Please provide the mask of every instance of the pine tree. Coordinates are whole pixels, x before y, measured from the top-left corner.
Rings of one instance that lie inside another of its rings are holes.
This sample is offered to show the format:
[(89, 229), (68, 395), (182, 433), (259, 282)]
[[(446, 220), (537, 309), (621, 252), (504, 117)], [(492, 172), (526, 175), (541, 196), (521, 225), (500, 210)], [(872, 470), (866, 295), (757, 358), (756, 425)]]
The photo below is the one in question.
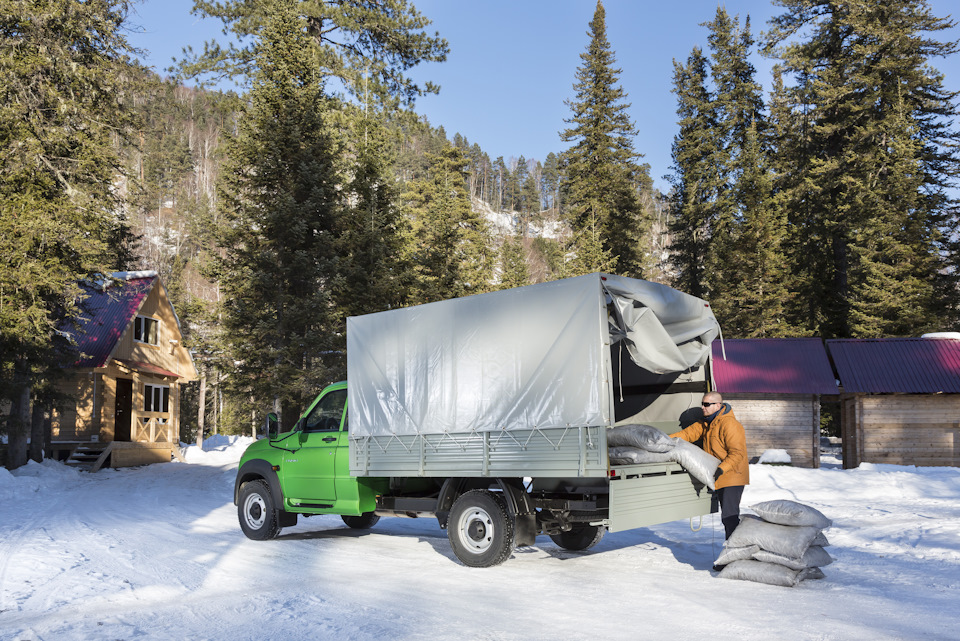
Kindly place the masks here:
[(267, 20), (254, 47), (256, 67), (248, 103), (239, 120), (239, 131), (225, 143), (227, 160), (222, 174), (220, 244), (225, 249), (218, 268), (224, 297), (223, 333), (238, 365), (232, 378), (234, 388), (263, 406), (273, 403), (281, 412), (282, 424), (289, 429), (309, 398), (338, 371), (338, 363), (330, 362), (336, 330), (331, 309), (331, 281), (336, 259), (334, 233), (342, 208), (337, 169), (338, 148), (323, 117), (328, 109), (319, 74), (311, 64), (303, 23), (284, 0), (274, 0), (268, 7)]
[(505, 237), (500, 249), (500, 278), (499, 289), (505, 289), (518, 287), (530, 284), (530, 275), (524, 247), (524, 240), (522, 236), (517, 235)]
[(732, 301), (730, 305), (721, 305), (716, 315), (724, 317), (723, 327), (728, 335), (742, 338), (775, 337), (793, 334), (794, 330), (786, 323), (785, 312), (787, 267), (782, 246), (786, 231), (783, 210), (775, 196), (773, 187), (774, 174), (770, 171), (755, 122), (748, 128), (739, 153), (739, 164), (744, 168), (737, 178), (735, 200), (742, 209), (742, 220), (738, 226), (735, 250), (730, 257), (731, 263), (725, 266), (724, 272), (727, 279), (725, 290), (727, 298), (711, 303), (716, 308), (720, 302)]
[(98, 279), (113, 268), (122, 267), (121, 256), (130, 241), (114, 184), (123, 173), (115, 142), (127, 135), (135, 125), (130, 95), (142, 73), (129, 59), (133, 52), (122, 35), (129, 5), (122, 0), (82, 3), (65, 0), (42, 0), (30, 3), (0, 0), (0, 146), (4, 151), (0, 158), (0, 251), (5, 257), (0, 273), (0, 402), (12, 401), (10, 420), (2, 428), (8, 435), (8, 466), (16, 467), (26, 462), (27, 439), (40, 382), (54, 375), (64, 360), (70, 360), (68, 340), (59, 331), (82, 306), (79, 279)]
[[(950, 27), (951, 22), (934, 17), (923, 0), (880, 1), (838, 5), (828, 1), (785, 0), (785, 13), (775, 18), (766, 47), (782, 56), (785, 68), (798, 82), (787, 94), (800, 132), (793, 135), (800, 143), (793, 161), (796, 174), (787, 197), (795, 245), (803, 247), (805, 291), (823, 290), (823, 295), (809, 298), (809, 309), (801, 320), (812, 330), (826, 336), (912, 335), (953, 320), (944, 313), (956, 309), (956, 289), (942, 241), (955, 230), (945, 226), (951, 203), (947, 190), (957, 169), (956, 136), (948, 120), (957, 114), (956, 95), (943, 89), (942, 76), (929, 66), (929, 58), (956, 53), (956, 42), (943, 43), (927, 36)], [(799, 32), (804, 36), (797, 42), (789, 39)]]
[(449, 145), (438, 155), (432, 156), (429, 174), (425, 178), (408, 183), (407, 190), (402, 196), (403, 206), (410, 226), (406, 233), (405, 258), (412, 271), (410, 303), (418, 304), (489, 291), (494, 261), (484, 218), (472, 210), (466, 187), (466, 160), (461, 150)]
[[(412, 106), (417, 96), (438, 92), (439, 88), (429, 82), (420, 85), (405, 72), (423, 61), (443, 62), (449, 49), (446, 40), (424, 32), (431, 23), (406, 0), (341, 0), (337, 2), (317, 2), (313, 0), (296, 0), (294, 4), (311, 44), (309, 55), (322, 80), (335, 79), (363, 104), (384, 106), (389, 112), (399, 106)], [(242, 45), (208, 42), (200, 54), (188, 49), (178, 71), (185, 77), (223, 77), (250, 76), (256, 63), (255, 45), (250, 44), (252, 35), (255, 39), (263, 23), (266, 3), (241, 0), (195, 0), (193, 11), (195, 15), (222, 19), (224, 26)]]
[(497, 211), (502, 211), (509, 208), (506, 204), (506, 190), (510, 172), (506, 165), (503, 157), (499, 155), (494, 162), (495, 184), (495, 196), (491, 202)]
[(543, 222), (543, 218), (541, 214), (541, 189), (539, 176), (542, 176), (542, 166), (537, 162), (533, 164), (533, 169), (528, 171), (521, 186), (521, 211), (525, 221), (526, 234), (529, 234), (529, 227), (542, 228)]
[(345, 207), (336, 229), (335, 252), (337, 256), (333, 289), (337, 312), (343, 318), (402, 306), (406, 303), (405, 266), (401, 263), (403, 223), (398, 203), (399, 197), (396, 181), (391, 178), (394, 145), (388, 130), (378, 117), (357, 112), (348, 116), (350, 139), (346, 143), (354, 149), (355, 160), (351, 167), (351, 175), (345, 186)]
[(545, 158), (542, 175), (542, 198), (546, 208), (559, 210), (560, 206), (559, 191), (560, 193), (561, 175), (559, 157), (555, 153), (551, 152)]
[[(733, 317), (741, 303), (732, 292), (742, 283), (739, 250), (740, 235), (746, 219), (754, 213), (746, 210), (747, 204), (756, 205), (770, 194), (746, 193), (762, 185), (769, 187), (770, 183), (756, 174), (762, 158), (765, 129), (762, 113), (763, 107), (759, 85), (754, 79), (755, 70), (748, 58), (753, 43), (747, 18), (744, 28), (740, 29), (738, 19), (730, 17), (722, 7), (718, 7), (713, 21), (704, 24), (709, 30), (708, 41), (711, 52), (710, 74), (713, 81), (712, 108), (715, 130), (710, 134), (716, 146), (710, 161), (716, 165), (717, 179), (710, 238), (710, 251), (706, 254), (705, 268), (710, 286), (709, 296), (715, 312), (722, 323)], [(753, 178), (747, 186), (740, 183), (749, 171)], [(750, 158), (745, 157), (747, 144), (754, 145)]]
[(567, 252), (572, 258), (564, 263), (561, 273), (563, 277), (573, 277), (596, 272), (607, 273), (616, 273), (617, 260), (604, 245), (599, 221), (595, 215), (591, 214), (580, 229), (576, 230), (567, 247)]
[(643, 239), (648, 227), (638, 193), (648, 179), (645, 166), (638, 165), (632, 139), (637, 132), (627, 113), (626, 94), (618, 84), (619, 69), (614, 67), (615, 57), (606, 36), (605, 9), (599, 0), (590, 27), (590, 42), (585, 53), (581, 54), (582, 65), (576, 71), (575, 98), (566, 102), (573, 114), (565, 122), (572, 126), (560, 133), (562, 141), (575, 143), (563, 154), (565, 170), (563, 196), (566, 216), (574, 230), (577, 242), (586, 242), (590, 247), (578, 247), (592, 256), (579, 262), (585, 264), (608, 264), (607, 256), (613, 261), (612, 270), (619, 274), (641, 277), (643, 270)]
[(674, 62), (674, 92), (677, 96), (677, 112), (679, 129), (672, 146), (673, 171), (672, 178), (671, 208), (673, 213), (671, 259), (676, 274), (674, 286), (694, 296), (706, 298), (709, 292), (705, 262), (708, 254), (713, 222), (715, 218), (714, 204), (720, 181), (715, 155), (719, 146), (716, 140), (716, 117), (707, 86), (707, 61), (699, 47), (695, 47), (685, 64)]

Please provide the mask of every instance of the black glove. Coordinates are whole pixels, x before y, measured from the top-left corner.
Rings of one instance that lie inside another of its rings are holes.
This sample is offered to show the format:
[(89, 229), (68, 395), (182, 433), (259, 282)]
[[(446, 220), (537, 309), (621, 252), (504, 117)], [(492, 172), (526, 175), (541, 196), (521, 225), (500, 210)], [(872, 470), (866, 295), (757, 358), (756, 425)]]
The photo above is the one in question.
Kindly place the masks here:
[(723, 468), (718, 467), (715, 472), (714, 475), (714, 479), (716, 480), (725, 472), (721, 469)]

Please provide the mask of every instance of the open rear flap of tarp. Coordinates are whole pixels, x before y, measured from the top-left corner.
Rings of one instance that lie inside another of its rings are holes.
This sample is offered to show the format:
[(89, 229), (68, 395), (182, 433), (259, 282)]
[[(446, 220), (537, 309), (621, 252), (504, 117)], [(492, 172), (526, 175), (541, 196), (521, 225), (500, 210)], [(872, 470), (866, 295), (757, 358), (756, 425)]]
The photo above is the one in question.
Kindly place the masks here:
[[(347, 346), (349, 427), (352, 437), (364, 436), (455, 433), (612, 424), (609, 345), (620, 337), (641, 366), (654, 371), (681, 371), (704, 363), (710, 344), (694, 349), (685, 344), (709, 333), (700, 326), (717, 325), (703, 302), (663, 286), (627, 278), (591, 274), (574, 278), (350, 318), (347, 322)], [(608, 315), (608, 295), (618, 311)], [(656, 321), (662, 315), (667, 324)]]
[(709, 358), (711, 341), (718, 336), (719, 327), (708, 304), (702, 300), (657, 283), (609, 275), (604, 275), (601, 282), (612, 300), (611, 337), (613, 342), (623, 339), (631, 359), (640, 367), (656, 374), (680, 372), (704, 365)]

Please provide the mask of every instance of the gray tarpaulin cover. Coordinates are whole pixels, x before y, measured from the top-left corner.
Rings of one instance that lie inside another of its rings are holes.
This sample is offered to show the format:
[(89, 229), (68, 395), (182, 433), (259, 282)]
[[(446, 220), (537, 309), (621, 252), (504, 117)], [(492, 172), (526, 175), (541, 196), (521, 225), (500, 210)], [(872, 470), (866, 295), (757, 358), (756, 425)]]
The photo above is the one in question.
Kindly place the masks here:
[[(612, 424), (609, 344), (621, 339), (636, 364), (655, 373), (672, 373), (704, 365), (719, 329), (710, 308), (701, 300), (656, 283), (608, 275), (590, 275), (349, 318), (347, 322), (347, 347), (349, 427), (352, 436), (430, 434)], [(607, 312), (608, 295), (612, 300), (613, 315)]]

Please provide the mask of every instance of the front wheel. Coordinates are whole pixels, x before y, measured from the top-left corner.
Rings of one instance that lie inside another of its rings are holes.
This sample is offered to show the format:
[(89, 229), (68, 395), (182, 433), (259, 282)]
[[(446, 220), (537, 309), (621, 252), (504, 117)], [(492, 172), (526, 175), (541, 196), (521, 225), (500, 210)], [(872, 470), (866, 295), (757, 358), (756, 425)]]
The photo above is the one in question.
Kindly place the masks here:
[(550, 538), (559, 546), (567, 550), (578, 551), (586, 550), (597, 544), (603, 537), (606, 531), (604, 526), (578, 525), (568, 531), (550, 535)]
[(449, 541), (456, 557), (465, 565), (472, 567), (490, 567), (503, 563), (511, 554), (515, 546), (515, 534), (514, 521), (508, 513), (505, 502), (502, 497), (487, 490), (471, 490), (461, 495), (452, 506), (447, 523)]
[(263, 480), (256, 480), (243, 483), (240, 489), (238, 508), (238, 515), (241, 529), (248, 538), (261, 541), (275, 538), (281, 529), (278, 520), (274, 502), (267, 483)]
[(358, 516), (346, 515), (342, 515), (342, 519), (345, 524), (351, 528), (356, 529), (367, 529), (371, 528), (380, 520), (380, 516), (371, 511), (362, 514)]

